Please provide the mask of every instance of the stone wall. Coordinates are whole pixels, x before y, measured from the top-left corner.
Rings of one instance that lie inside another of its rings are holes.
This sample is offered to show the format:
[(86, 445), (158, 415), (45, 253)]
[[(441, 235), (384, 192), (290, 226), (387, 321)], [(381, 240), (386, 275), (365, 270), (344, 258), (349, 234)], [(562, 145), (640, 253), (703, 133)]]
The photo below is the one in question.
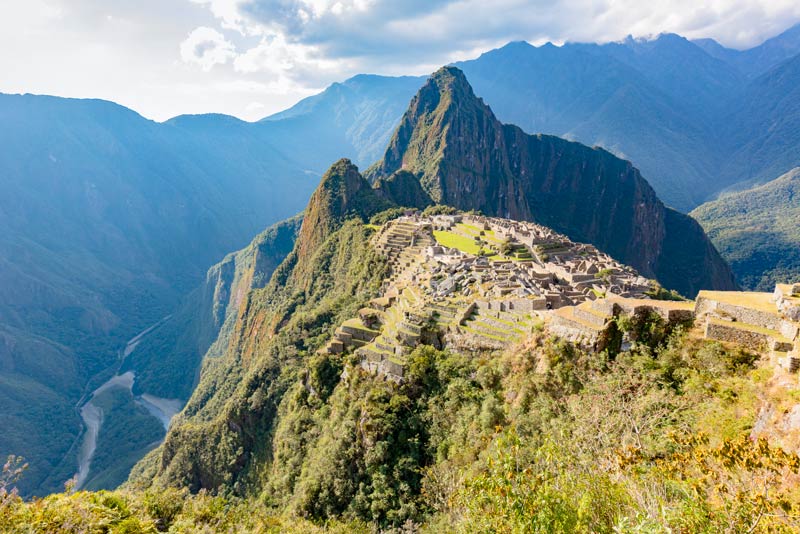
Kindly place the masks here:
[(770, 338), (768, 334), (741, 329), (736, 327), (734, 323), (726, 324), (718, 322), (708, 321), (705, 327), (705, 337), (711, 339), (739, 344), (744, 347), (754, 351), (762, 351), (766, 349), (769, 344)]
[(585, 348), (592, 350), (603, 350), (604, 346), (601, 347), (602, 331), (598, 329), (594, 329), (584, 325), (580, 322), (575, 320), (571, 320), (567, 317), (555, 313), (550, 316), (550, 321), (548, 325), (548, 330), (557, 336)]
[(345, 333), (349, 335), (354, 339), (362, 341), (369, 342), (373, 340), (377, 336), (377, 332), (372, 331), (364, 329), (354, 327), (347, 325), (343, 325), (339, 328)]
[(520, 298), (516, 299), (498, 299), (477, 301), (476, 306), (480, 309), (503, 312), (517, 312), (528, 313), (533, 311), (546, 309), (547, 301), (545, 298)]
[(703, 314), (712, 313), (733, 318), (740, 322), (774, 330), (780, 329), (780, 319), (776, 313), (770, 313), (728, 303), (719, 302), (714, 300), (703, 297), (698, 297), (696, 304), (695, 312), (698, 317)]
[(463, 325), (471, 316), (475, 310), (478, 306), (478, 303), (474, 302), (468, 306), (461, 312), (456, 315), (454, 323), (458, 325)]

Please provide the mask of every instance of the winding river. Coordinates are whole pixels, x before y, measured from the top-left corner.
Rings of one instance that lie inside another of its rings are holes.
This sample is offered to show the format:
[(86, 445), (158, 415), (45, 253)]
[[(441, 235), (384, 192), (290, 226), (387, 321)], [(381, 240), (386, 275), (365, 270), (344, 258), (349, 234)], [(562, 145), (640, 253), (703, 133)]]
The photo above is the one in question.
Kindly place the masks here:
[[(85, 484), (90, 471), (92, 458), (96, 450), (98, 436), (103, 424), (105, 415), (100, 407), (94, 404), (93, 400), (101, 393), (112, 388), (121, 388), (129, 392), (133, 397), (135, 402), (144, 408), (161, 422), (166, 432), (172, 419), (183, 408), (183, 402), (179, 399), (170, 399), (157, 397), (146, 393), (139, 396), (133, 396), (132, 389), (135, 379), (135, 374), (132, 370), (112, 377), (93, 391), (89, 396), (89, 400), (80, 407), (80, 413), (85, 428), (78, 451), (78, 470), (75, 476), (76, 483), (75, 488), (80, 489)], [(168, 316), (128, 341), (121, 353), (122, 361), (130, 355), (144, 336), (170, 317)]]

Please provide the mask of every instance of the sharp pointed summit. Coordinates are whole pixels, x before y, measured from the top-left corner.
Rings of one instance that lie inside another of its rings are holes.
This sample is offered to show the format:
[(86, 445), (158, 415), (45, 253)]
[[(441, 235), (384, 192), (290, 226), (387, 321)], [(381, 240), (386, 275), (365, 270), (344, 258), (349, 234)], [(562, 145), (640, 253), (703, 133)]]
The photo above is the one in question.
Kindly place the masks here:
[[(647, 182), (632, 164), (603, 150), (545, 135), (528, 135), (516, 126), (501, 124), (490, 108), (475, 95), (463, 72), (449, 65), (436, 71), (413, 98), (386, 150), (383, 160), (369, 170), (372, 182), (384, 179), (401, 170), (413, 173), (433, 201), (465, 210), (477, 210), (490, 215), (537, 222), (569, 235), (572, 239), (591, 243), (620, 260), (634, 266), (645, 275), (655, 277), (667, 286), (691, 295), (703, 288), (736, 288), (730, 271), (698, 225), (688, 217), (665, 207)], [(702, 270), (693, 269), (697, 265), (707, 266)]]
[(329, 234), (347, 218), (353, 216), (367, 218), (372, 214), (391, 205), (388, 201), (378, 196), (371, 186), (361, 175), (357, 167), (348, 159), (343, 158), (333, 164), (323, 177), (319, 185), (313, 194), (306, 209), (303, 223), (299, 235), (297, 248), (299, 257), (305, 257), (309, 251), (316, 250)]

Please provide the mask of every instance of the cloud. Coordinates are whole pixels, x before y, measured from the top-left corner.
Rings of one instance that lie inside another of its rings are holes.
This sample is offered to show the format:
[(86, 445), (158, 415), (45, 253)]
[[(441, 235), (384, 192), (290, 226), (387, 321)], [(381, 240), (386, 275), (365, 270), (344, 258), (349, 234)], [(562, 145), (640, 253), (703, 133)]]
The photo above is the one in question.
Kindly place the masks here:
[(263, 113), (265, 108), (264, 104), (260, 102), (254, 101), (247, 105), (244, 109), (249, 113)]
[[(749, 47), (779, 32), (800, 19), (800, 4), (794, 0), (683, 0), (644, 2), (638, 0), (423, 0), (191, 0), (207, 6), (223, 27), (238, 30), (242, 35), (264, 37), (252, 59), (265, 53), (280, 64), (290, 55), (292, 64), (300, 65), (311, 55), (317, 63), (325, 60), (359, 66), (363, 70), (416, 72), (415, 66), (444, 63), (471, 51), (489, 48), (514, 40), (566, 42), (575, 41), (607, 42), (621, 39), (630, 34), (637, 36), (654, 35), (665, 31), (680, 33), (688, 37), (714, 37), (729, 46)], [(268, 71), (277, 68), (269, 61), (252, 61), (242, 60), (243, 69), (260, 68)], [(287, 54), (274, 49), (273, 42), (293, 51)]]
[(180, 51), (181, 59), (186, 63), (198, 65), (205, 71), (210, 71), (216, 64), (224, 64), (237, 56), (234, 45), (229, 41), (218, 31), (212, 28), (202, 26), (194, 29), (180, 45)]
[(266, 75), (274, 89), (279, 89), (283, 92), (296, 91), (304, 87), (320, 87), (341, 76), (342, 73), (354, 69), (356, 65), (349, 65), (347, 60), (326, 57), (316, 46), (288, 42), (284, 35), (278, 33), (264, 36), (260, 42), (235, 58), (233, 65), (236, 72), (247, 75), (256, 74)]

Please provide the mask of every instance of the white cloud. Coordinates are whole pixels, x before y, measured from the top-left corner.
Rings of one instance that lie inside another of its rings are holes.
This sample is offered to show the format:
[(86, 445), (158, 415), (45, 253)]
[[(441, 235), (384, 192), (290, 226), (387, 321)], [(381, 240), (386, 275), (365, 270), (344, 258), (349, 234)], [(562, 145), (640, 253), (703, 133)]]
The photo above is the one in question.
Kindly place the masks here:
[(186, 63), (198, 65), (205, 71), (210, 71), (216, 64), (224, 64), (236, 57), (235, 46), (218, 31), (212, 28), (202, 26), (194, 29), (180, 45), (180, 51), (181, 59)]
[(630, 34), (637, 36), (670, 32), (680, 33), (688, 37), (713, 37), (730, 46), (747, 47), (775, 34), (800, 19), (800, 4), (795, 0), (680, 0), (644, 2), (637, 0), (424, 0), (191, 0), (207, 5), (225, 28), (237, 28), (243, 35), (282, 35), (289, 43), (311, 45), (332, 58), (353, 57), (369, 60), (406, 55), (408, 65), (414, 65), (422, 59), (429, 63), (433, 56), (451, 54), (455, 50), (472, 49), (484, 43), (503, 43), (511, 40), (596, 41), (618, 40)]
[[(298, 99), (325, 86), (361, 72), (381, 74), (425, 74), (443, 64), (470, 58), (515, 39), (533, 43), (620, 40), (629, 34), (644, 36), (670, 31), (692, 38), (712, 36), (727, 46), (750, 47), (800, 21), (800, 2), (794, 0), (430, 0), (138, 0), (0, 0), (0, 49), (25, 51), (18, 54), (0, 54), (0, 90), (110, 99), (130, 106), (149, 117), (164, 119), (179, 113), (220, 112), (251, 118), (288, 107)], [(265, 109), (247, 108), (253, 102), (263, 102)]]
[(330, 59), (323, 56), (317, 47), (296, 43), (288, 42), (283, 34), (273, 34), (264, 37), (259, 44), (236, 57), (233, 67), (239, 72), (246, 73), (263, 72), (278, 76), (282, 76), (296, 70), (309, 70), (338, 72), (343, 65), (341, 60)]
[(261, 102), (257, 102), (253, 101), (244, 108), (249, 113), (264, 113), (265, 105)]

